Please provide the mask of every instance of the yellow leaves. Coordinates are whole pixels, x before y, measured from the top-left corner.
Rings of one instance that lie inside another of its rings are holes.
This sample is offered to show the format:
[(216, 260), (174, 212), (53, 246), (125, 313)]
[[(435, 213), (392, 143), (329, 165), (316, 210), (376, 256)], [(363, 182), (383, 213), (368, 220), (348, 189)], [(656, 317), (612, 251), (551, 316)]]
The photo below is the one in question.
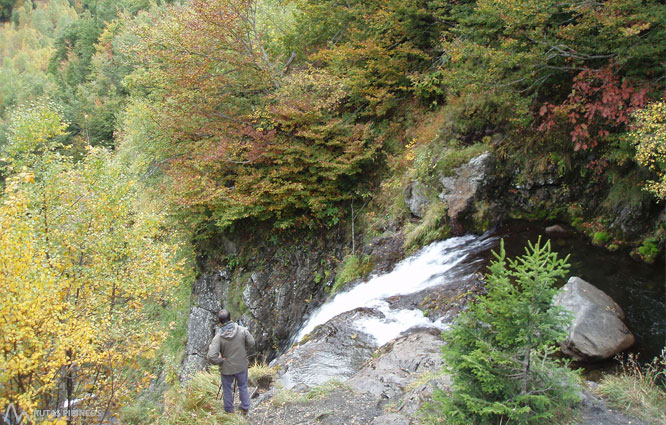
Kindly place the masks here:
[(652, 25), (648, 22), (643, 22), (645, 23), (638, 23), (629, 27), (625, 27), (621, 28), (621, 30), (622, 34), (626, 37), (631, 37), (636, 36), (642, 32), (649, 29)]
[(634, 114), (636, 129), (629, 134), (633, 143), (636, 147), (636, 161), (647, 168), (655, 174), (658, 179), (654, 181), (647, 181), (644, 189), (654, 194), (658, 199), (666, 199), (666, 102), (662, 100), (653, 103)]
[[(99, 403), (106, 403), (113, 394), (125, 393), (131, 389), (118, 387), (117, 377), (112, 391), (111, 380), (124, 368), (136, 363), (138, 358), (152, 358), (166, 334), (153, 330), (147, 319), (146, 306), (169, 298), (172, 282), (179, 280), (182, 266), (174, 257), (176, 247), (158, 238), (165, 220), (155, 211), (139, 211), (136, 206), (140, 190), (107, 151), (92, 148), (80, 164), (73, 164), (52, 156), (48, 167), (36, 167), (40, 172), (27, 169), (7, 179), (5, 193), (0, 203), (0, 290), (3, 294), (0, 312), (0, 398), (18, 400), (26, 410), (35, 407), (42, 394), (54, 394), (66, 370), (74, 370), (83, 391), (94, 393)], [(93, 388), (86, 379), (97, 375)]]

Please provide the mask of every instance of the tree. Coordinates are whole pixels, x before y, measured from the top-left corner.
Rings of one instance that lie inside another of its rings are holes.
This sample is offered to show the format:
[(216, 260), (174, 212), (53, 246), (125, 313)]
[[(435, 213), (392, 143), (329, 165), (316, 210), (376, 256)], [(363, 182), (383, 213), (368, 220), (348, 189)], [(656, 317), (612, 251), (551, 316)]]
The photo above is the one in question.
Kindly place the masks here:
[(53, 52), (53, 42), (58, 32), (77, 19), (76, 11), (69, 4), (67, 0), (53, 0), (48, 2), (41, 2), (33, 9), (32, 2), (26, 2), (21, 6), (15, 8), (14, 13), (16, 23), (5, 23), (0, 26), (0, 56), (2, 60), (0, 64), (0, 122), (7, 118), (7, 111), (11, 111), (13, 107), (34, 101), (46, 95), (52, 94), (56, 86), (55, 78), (46, 72), (49, 60)]
[(653, 181), (648, 181), (645, 189), (655, 195), (659, 199), (666, 200), (666, 104), (663, 100), (651, 104), (634, 114), (635, 124), (635, 128), (630, 134), (633, 143), (636, 147), (636, 161), (643, 166), (647, 167), (651, 171), (657, 176), (657, 180)]
[[(163, 215), (138, 206), (140, 190), (125, 169), (103, 148), (90, 148), (87, 155), (77, 163), (56, 149), (34, 149), (35, 146), (55, 147), (51, 137), (62, 131), (62, 124), (56, 119), (45, 120), (41, 128), (28, 125), (48, 106), (41, 106), (37, 112), (29, 110), (17, 115), (16, 131), (10, 133), (8, 146), (22, 148), (8, 151), (18, 155), (6, 158), (13, 171), (0, 205), (0, 291), (4, 294), (0, 309), (0, 406), (11, 402), (29, 413), (36, 408), (57, 408), (78, 398), (80, 408), (96, 410), (108, 418), (114, 406), (130, 397), (133, 391), (147, 383), (148, 376), (137, 377), (140, 359), (147, 359), (154, 355), (165, 335), (164, 330), (154, 327), (149, 315), (150, 306), (170, 303), (171, 289), (179, 278), (181, 265), (173, 259), (178, 246), (170, 242)], [(32, 160), (24, 161), (27, 153)], [(40, 138), (39, 144), (30, 138)]]
[(435, 62), (438, 51), (437, 45), (442, 27), (438, 11), (443, 8), (442, 2), (435, 2), (419, 0), (344, 1), (336, 0), (299, 0), (296, 31), (291, 36), (291, 49), (303, 56), (308, 56), (311, 61), (334, 75), (347, 81), (350, 101), (361, 107), (365, 115), (374, 119), (383, 118), (390, 114), (408, 94), (411, 88), (410, 76), (415, 72), (427, 69)]
[(3, 156), (3, 160), (9, 164), (8, 170), (10, 173), (23, 167), (34, 167), (44, 152), (51, 152), (60, 146), (55, 139), (65, 134), (66, 125), (63, 121), (62, 115), (58, 107), (54, 103), (39, 102), (26, 107), (19, 107), (11, 114), (7, 134), (8, 141), (0, 150)]
[(12, 12), (15, 2), (15, 0), (0, 0), (0, 22), (8, 21), (11, 16)]
[(349, 104), (349, 81), (324, 70), (301, 68), (286, 74), (276, 66), (276, 60), (264, 47), (263, 32), (257, 21), (257, 0), (217, 0), (211, 2), (195, 1), (186, 6), (175, 6), (135, 29), (140, 41), (131, 50), (140, 66), (128, 79), (135, 93), (147, 93), (142, 101), (135, 98), (127, 114), (123, 133), (128, 141), (139, 142), (137, 135), (158, 123), (160, 135), (141, 149), (155, 151), (153, 162), (160, 165), (167, 177), (164, 181), (175, 204), (183, 208), (193, 222), (200, 219), (224, 229), (241, 220), (267, 221), (279, 228), (335, 222), (341, 215), (340, 202), (349, 199), (371, 164), (384, 140), (375, 134), (372, 124), (356, 122), (357, 113)]
[(555, 412), (571, 405), (577, 398), (576, 375), (561, 362), (549, 357), (555, 350), (554, 345), (566, 337), (566, 327), (571, 318), (561, 309), (552, 305), (552, 299), (556, 291), (554, 284), (565, 275), (568, 269), (567, 259), (558, 259), (556, 253), (551, 252), (549, 241), (542, 245), (540, 239), (534, 244), (529, 243), (525, 255), (514, 260), (506, 258), (503, 241), (487, 275), (487, 294), (478, 298), (468, 311), (461, 314), (452, 328), (443, 335), (447, 343), (443, 348), (444, 358), (453, 380), (451, 394), (440, 392), (434, 398), (442, 404), (448, 424), (495, 424), (499, 423), (542, 424), (554, 418)]

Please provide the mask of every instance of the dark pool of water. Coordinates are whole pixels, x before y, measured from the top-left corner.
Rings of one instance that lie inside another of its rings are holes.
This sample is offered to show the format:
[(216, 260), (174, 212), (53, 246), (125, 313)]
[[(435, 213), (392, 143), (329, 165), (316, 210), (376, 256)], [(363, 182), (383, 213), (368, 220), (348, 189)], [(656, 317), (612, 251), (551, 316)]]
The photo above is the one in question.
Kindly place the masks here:
[(636, 337), (636, 345), (630, 350), (641, 354), (640, 358), (645, 361), (657, 356), (666, 345), (666, 268), (663, 257), (654, 265), (649, 265), (633, 260), (626, 251), (611, 253), (602, 248), (593, 246), (584, 236), (573, 233), (565, 237), (549, 236), (545, 234), (546, 224), (520, 221), (513, 221), (498, 228), (495, 234), (504, 238), (507, 255), (512, 258), (523, 254), (528, 241), (535, 242), (540, 235), (544, 241), (550, 238), (552, 248), (562, 256), (570, 255), (569, 263), (571, 264), (570, 275), (578, 276), (606, 292), (610, 296), (622, 307), (626, 314), (628, 325)]

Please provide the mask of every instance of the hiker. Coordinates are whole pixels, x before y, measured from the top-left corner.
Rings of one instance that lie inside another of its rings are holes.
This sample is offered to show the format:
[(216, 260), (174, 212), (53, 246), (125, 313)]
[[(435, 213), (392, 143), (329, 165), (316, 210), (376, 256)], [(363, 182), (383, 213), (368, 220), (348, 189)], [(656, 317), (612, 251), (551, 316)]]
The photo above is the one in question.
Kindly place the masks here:
[(218, 312), (218, 319), (221, 325), (210, 344), (207, 357), (210, 362), (219, 366), (222, 380), (224, 407), (225, 412), (234, 413), (234, 391), (232, 387), (235, 381), (238, 387), (242, 414), (247, 416), (250, 406), (250, 402), (248, 390), (248, 357), (247, 353), (255, 344), (254, 339), (247, 329), (231, 321), (230, 313), (225, 309)]

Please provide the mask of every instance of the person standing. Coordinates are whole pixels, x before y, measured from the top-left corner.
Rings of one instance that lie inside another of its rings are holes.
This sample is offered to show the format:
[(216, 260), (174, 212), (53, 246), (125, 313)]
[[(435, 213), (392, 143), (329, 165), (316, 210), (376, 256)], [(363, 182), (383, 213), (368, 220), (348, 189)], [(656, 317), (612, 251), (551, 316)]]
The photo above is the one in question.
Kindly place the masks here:
[(247, 416), (250, 406), (248, 387), (248, 352), (255, 344), (254, 339), (247, 329), (231, 321), (230, 313), (225, 309), (218, 312), (218, 319), (221, 326), (216, 333), (209, 347), (207, 356), (209, 361), (214, 364), (219, 365), (222, 381), (224, 408), (227, 413), (234, 413), (234, 395), (233, 384), (235, 380), (238, 387), (242, 414)]

